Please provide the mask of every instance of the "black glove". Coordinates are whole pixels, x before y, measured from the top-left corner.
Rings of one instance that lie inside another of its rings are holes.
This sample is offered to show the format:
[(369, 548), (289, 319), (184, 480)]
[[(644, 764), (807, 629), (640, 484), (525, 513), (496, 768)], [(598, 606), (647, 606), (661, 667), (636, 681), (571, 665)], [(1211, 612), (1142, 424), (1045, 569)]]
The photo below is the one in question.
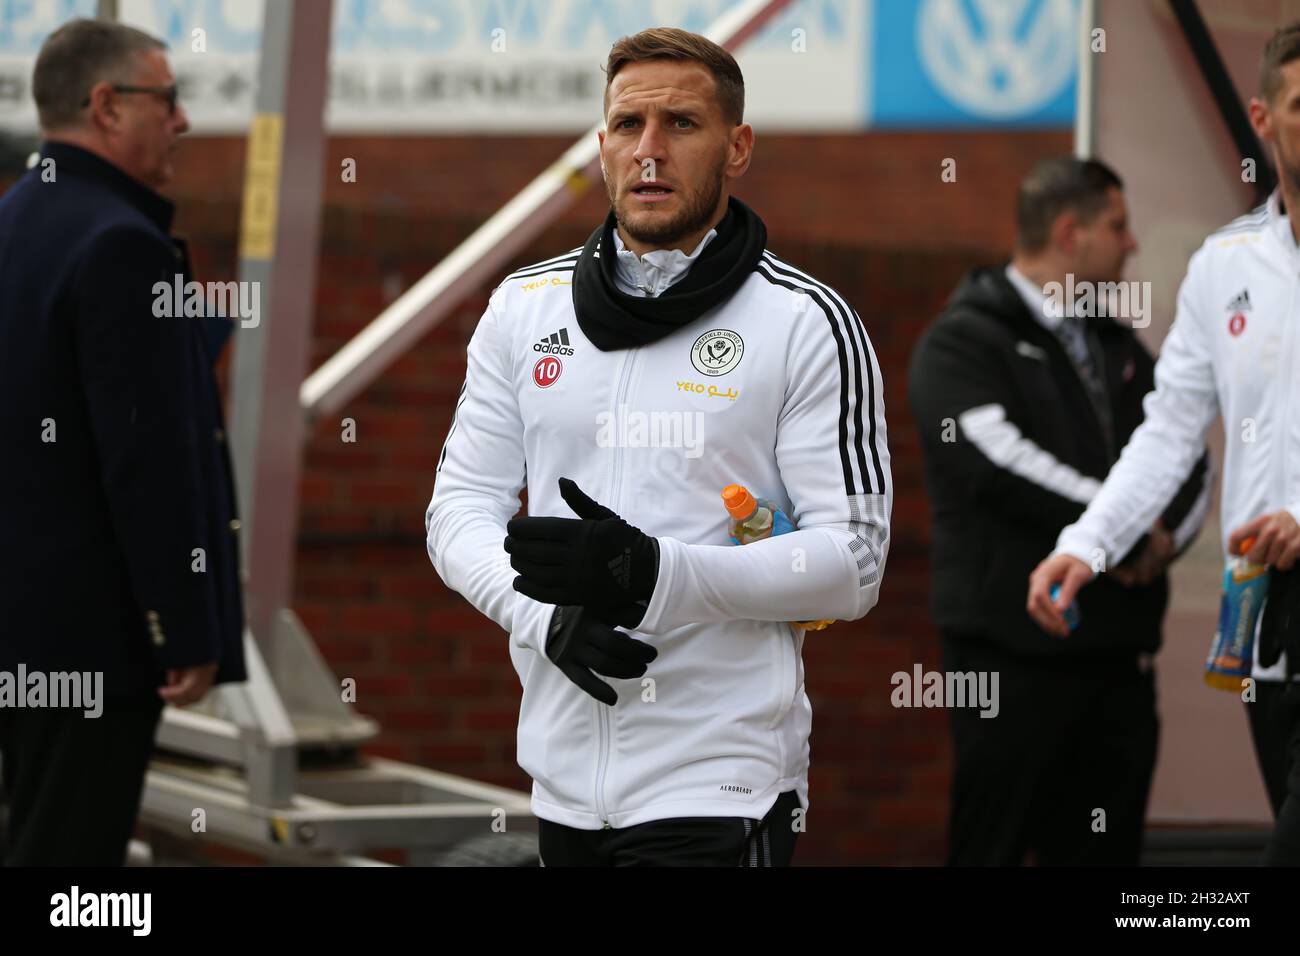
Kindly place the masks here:
[(580, 518), (538, 517), (515, 518), (508, 522), (504, 548), (511, 556), (511, 566), (520, 574), (513, 581), (514, 589), (537, 601), (558, 605), (581, 605), (608, 623), (634, 628), (642, 620), (658, 575), (658, 542), (585, 495), (571, 479), (560, 478), (560, 494)]
[(596, 677), (595, 673), (618, 679), (639, 678), (646, 673), (647, 665), (657, 657), (657, 649), (605, 624), (579, 606), (558, 606), (552, 615), (545, 647), (548, 658), (574, 683), (592, 697), (610, 706), (617, 703), (617, 694), (610, 685)]

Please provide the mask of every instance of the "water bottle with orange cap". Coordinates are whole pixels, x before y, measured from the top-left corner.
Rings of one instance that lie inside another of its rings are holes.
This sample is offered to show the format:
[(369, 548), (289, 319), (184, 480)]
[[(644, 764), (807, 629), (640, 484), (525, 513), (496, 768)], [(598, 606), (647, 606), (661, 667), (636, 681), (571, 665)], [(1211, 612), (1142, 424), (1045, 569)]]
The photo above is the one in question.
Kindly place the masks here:
[[(725, 507), (732, 519), (729, 532), (733, 544), (743, 545), (795, 530), (794, 524), (778, 505), (766, 499), (755, 498), (744, 485), (730, 483), (721, 493)], [(831, 619), (825, 620), (789, 622), (794, 626), (806, 630), (821, 630), (835, 622)]]
[(1251, 675), (1256, 624), (1268, 591), (1269, 578), (1267, 566), (1248, 561), (1245, 556), (1255, 543), (1254, 537), (1241, 541), (1239, 554), (1230, 558), (1225, 569), (1219, 622), (1206, 663), (1205, 682), (1212, 687), (1240, 692), (1243, 680)]

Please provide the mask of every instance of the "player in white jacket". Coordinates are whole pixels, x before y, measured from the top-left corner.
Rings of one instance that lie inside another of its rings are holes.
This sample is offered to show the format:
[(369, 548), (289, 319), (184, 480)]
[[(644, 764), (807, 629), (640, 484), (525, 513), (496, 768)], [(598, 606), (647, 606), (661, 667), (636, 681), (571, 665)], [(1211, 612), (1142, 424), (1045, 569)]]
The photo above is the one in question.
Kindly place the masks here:
[[(443, 580), (511, 634), (510, 652), (523, 686), (517, 760), (531, 776), (544, 864), (622, 865), (675, 863), (777, 865), (787, 863), (806, 807), (811, 709), (803, 688), (802, 635), (789, 620), (861, 618), (876, 604), (887, 553), (891, 487), (880, 370), (858, 314), (834, 291), (766, 251), (763, 222), (729, 191), (749, 165), (754, 133), (742, 120), (744, 82), (733, 58), (707, 38), (661, 28), (618, 41), (610, 54), (601, 154), (612, 212), (583, 248), (516, 272), (497, 287), (468, 348), (467, 377), (441, 459), (426, 522), (430, 557)], [(781, 505), (798, 525), (794, 532), (741, 547), (732, 546), (720, 491), (734, 481)], [(529, 516), (513, 519), (526, 484)]]
[[(1227, 438), (1221, 496), (1222, 545), (1227, 554), (1240, 554), (1244, 540), (1255, 538), (1247, 559), (1270, 566), (1273, 576), (1256, 646), (1254, 673), (1259, 700), (1248, 705), (1257, 752), (1278, 820), (1266, 857), (1269, 864), (1300, 864), (1300, 688), (1285, 680), (1300, 664), (1299, 573), (1292, 570), (1300, 553), (1300, 258), (1300, 225), (1293, 211), (1300, 209), (1300, 22), (1278, 31), (1265, 50), (1259, 95), (1250, 102), (1250, 118), (1257, 134), (1271, 151), (1281, 184), (1265, 205), (1211, 235), (1192, 258), (1179, 294), (1175, 319), (1155, 367), (1156, 388), (1144, 401), (1145, 417), (1080, 520), (1062, 531), (1054, 553), (1031, 576), (1027, 610), (1044, 629), (1063, 638), (1069, 633), (1061, 613), (1092, 578), (1096, 559), (1122, 555), (1146, 531), (1201, 450), (1208, 427), (1221, 414)], [(1054, 603), (1049, 592), (1058, 583), (1062, 587)]]

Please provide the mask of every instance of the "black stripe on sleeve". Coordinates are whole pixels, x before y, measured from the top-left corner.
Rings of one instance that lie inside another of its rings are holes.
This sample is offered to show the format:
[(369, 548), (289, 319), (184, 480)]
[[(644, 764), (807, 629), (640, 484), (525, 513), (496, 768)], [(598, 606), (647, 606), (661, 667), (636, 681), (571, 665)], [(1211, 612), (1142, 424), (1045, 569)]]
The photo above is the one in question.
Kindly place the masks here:
[(832, 311), (816, 291), (802, 288), (776, 275), (765, 262), (760, 262), (757, 271), (774, 284), (796, 291), (804, 292), (812, 296), (822, 307), (837, 346), (840, 370), (839, 448), (844, 476), (846, 495), (851, 497), (857, 494), (848, 448), (849, 444), (848, 433), (849, 408), (848, 385), (848, 361), (844, 338)]
[[(862, 483), (862, 492), (858, 492), (850, 460), (848, 431), (850, 415), (848, 391), (849, 371), (848, 351), (837, 317), (843, 317), (838, 308), (833, 308), (816, 285), (779, 277), (771, 263), (765, 260), (759, 264), (759, 271), (774, 284), (809, 295), (822, 310), (831, 329), (838, 350), (841, 377), (840, 451), (844, 471), (846, 494), (851, 497), (859, 493), (871, 494), (870, 477), (863, 446), (863, 433), (861, 410), (863, 403), (861, 374), (855, 375), (856, 425), (853, 443)], [(857, 344), (849, 332), (849, 341), (853, 349), (855, 362), (861, 362)], [(884, 493), (883, 474), (879, 481), (879, 493)], [(872, 422), (874, 433), (874, 416)]]
[(554, 259), (526, 266), (515, 272), (508, 275), (504, 281), (509, 281), (543, 274), (550, 271), (571, 270), (576, 267), (581, 249), (573, 253), (567, 253)]
[(466, 378), (462, 385), (459, 395), (456, 409), (453, 415), (453, 420), (446, 438), (443, 447), (435, 473), (440, 473), (442, 467), (446, 457), (448, 445), (457, 425), (458, 414), (460, 409), (467, 397), (468, 378)]
[[(877, 489), (882, 495), (885, 491), (885, 479), (877, 445), (877, 417), (876, 413), (874, 369), (865, 328), (856, 311), (834, 290), (779, 259), (769, 252), (765, 252), (765, 258), (775, 270), (795, 280), (818, 288), (841, 308), (841, 315), (846, 325), (853, 329), (854, 353), (857, 358), (856, 342), (861, 341), (862, 361), (867, 373), (868, 444), (870, 448)], [(856, 413), (859, 441), (857, 450), (861, 467), (865, 476), (866, 463), (861, 443), (862, 427), (862, 398), (861, 379), (859, 375), (858, 402)]]

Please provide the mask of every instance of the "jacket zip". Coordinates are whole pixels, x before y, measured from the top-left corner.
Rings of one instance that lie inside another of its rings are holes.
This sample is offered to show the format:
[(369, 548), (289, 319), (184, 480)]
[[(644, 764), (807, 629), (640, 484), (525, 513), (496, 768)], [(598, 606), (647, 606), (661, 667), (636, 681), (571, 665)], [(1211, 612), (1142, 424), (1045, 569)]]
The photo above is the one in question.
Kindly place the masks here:
[[(615, 406), (612, 410), (613, 421), (619, 431), (613, 446), (613, 476), (609, 507), (618, 512), (620, 504), (622, 457), (620, 409), (625, 402), (625, 396), (639, 349), (630, 349), (625, 355), (615, 389)], [(595, 788), (595, 806), (604, 828), (610, 827), (604, 800), (604, 791), (609, 754), (611, 733), (609, 708), (599, 702), (593, 702), (597, 712), (598, 749)]]
[(597, 771), (595, 781), (595, 806), (604, 829), (610, 828), (603, 800), (603, 791), (605, 774), (608, 757), (608, 716), (606, 712), (609, 708), (599, 701), (593, 700), (592, 704), (596, 709), (596, 717), (598, 742)]

